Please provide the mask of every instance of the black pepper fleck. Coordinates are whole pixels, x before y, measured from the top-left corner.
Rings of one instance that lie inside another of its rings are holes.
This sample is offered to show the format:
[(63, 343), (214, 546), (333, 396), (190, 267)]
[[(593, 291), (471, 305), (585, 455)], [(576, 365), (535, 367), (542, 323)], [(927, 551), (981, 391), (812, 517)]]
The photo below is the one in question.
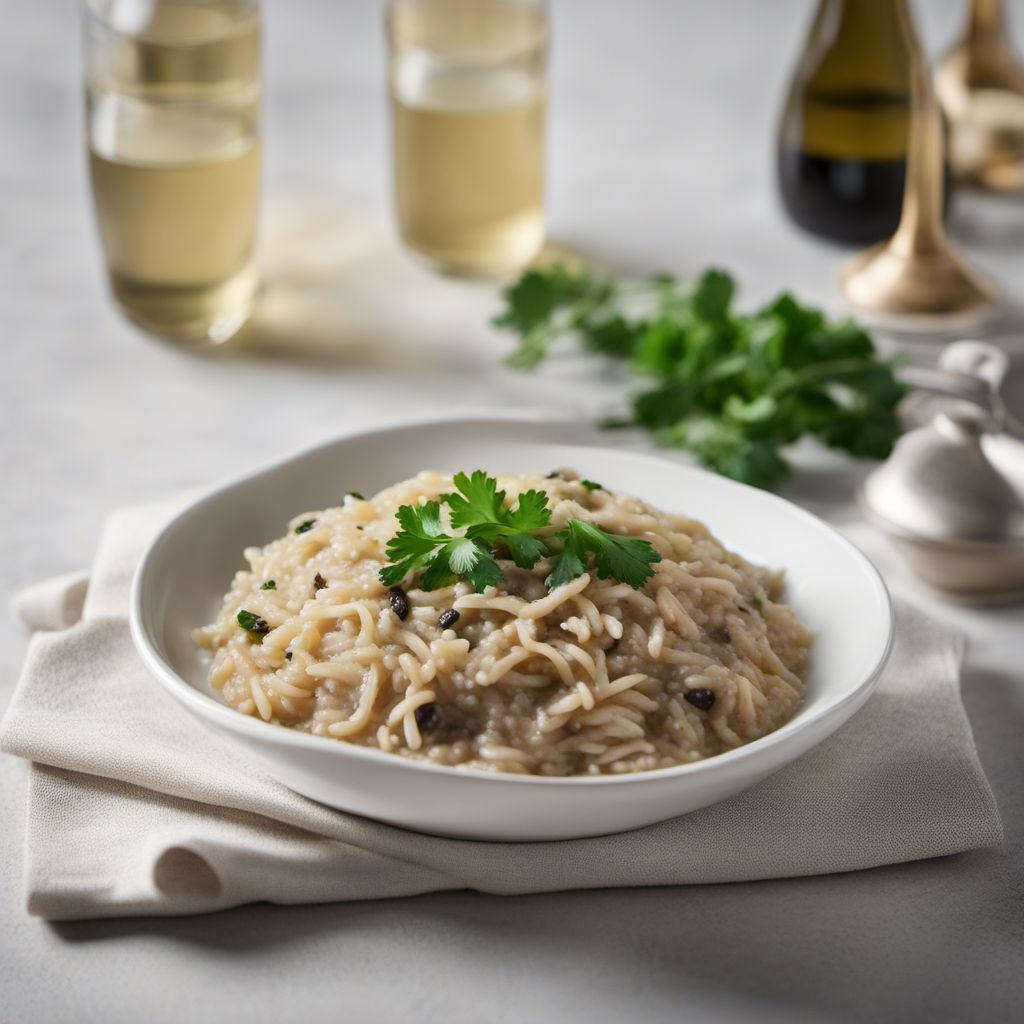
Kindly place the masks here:
[(728, 626), (726, 626), (714, 631), (713, 635), (713, 639), (720, 643), (730, 644), (732, 641), (731, 632)]
[(410, 607), (407, 594), (401, 587), (395, 586), (388, 591), (388, 598), (391, 609), (400, 620), (404, 621), (408, 615)]
[(327, 586), (327, 582), (324, 578), (321, 573), (317, 572), (313, 581), (313, 589), (315, 593), (323, 589)]
[(713, 706), (716, 700), (715, 694), (711, 689), (705, 688), (699, 688), (686, 691), (683, 695), (685, 700), (700, 710), (707, 711)]
[(439, 728), (442, 723), (442, 717), (436, 703), (427, 703), (416, 708), (414, 713), (417, 726), (423, 732), (431, 732)]
[(448, 609), (440, 614), (438, 624), (441, 629), (447, 629), (452, 627), (456, 624), (460, 617), (459, 611), (452, 609)]
[(285, 658), (287, 661), (291, 661), (293, 656), (293, 652), (289, 651), (285, 652)]

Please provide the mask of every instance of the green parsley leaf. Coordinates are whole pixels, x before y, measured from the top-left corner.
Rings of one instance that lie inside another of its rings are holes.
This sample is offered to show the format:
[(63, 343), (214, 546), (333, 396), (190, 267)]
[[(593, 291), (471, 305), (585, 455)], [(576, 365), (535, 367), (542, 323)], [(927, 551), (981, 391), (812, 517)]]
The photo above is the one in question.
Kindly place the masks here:
[(261, 590), (276, 590), (277, 588), (275, 580), (271, 579), (264, 582), (260, 587)]
[(360, 492), (352, 490), (346, 492), (345, 497), (351, 497), (357, 500), (364, 501), (366, 500), (365, 496)]
[(296, 526), (294, 532), (297, 534), (302, 534), (310, 531), (315, 525), (316, 521), (312, 519), (303, 522)]
[(580, 482), (585, 489), (589, 491), (600, 490), (604, 489), (602, 485), (589, 479), (582, 479)]

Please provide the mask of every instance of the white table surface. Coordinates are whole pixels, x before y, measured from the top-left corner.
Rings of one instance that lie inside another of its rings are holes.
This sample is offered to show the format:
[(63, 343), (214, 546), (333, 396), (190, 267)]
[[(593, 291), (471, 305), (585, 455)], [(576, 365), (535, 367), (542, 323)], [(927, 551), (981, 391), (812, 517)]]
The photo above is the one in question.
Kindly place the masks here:
[[(87, 564), (106, 512), (209, 482), (354, 426), (488, 406), (605, 409), (612, 393), (598, 371), (571, 361), (526, 377), (498, 367), (507, 342), (484, 325), (496, 302), (493, 287), (436, 279), (406, 259), (394, 242), (390, 219), (380, 4), (374, 0), (267, 0), (268, 165), (264, 241), (268, 296), (246, 347), (200, 358), (149, 342), (119, 318), (106, 298), (87, 196), (82, 141), (77, 4), (4, 0), (0, 50), (0, 334), (8, 362), (0, 381), (1, 574), (7, 593), (38, 578)], [(1024, 1001), (1024, 678), (1024, 615), (1020, 609), (960, 610), (927, 596), (858, 520), (850, 497), (863, 468), (811, 454), (787, 494), (848, 530), (878, 558), (889, 580), (971, 635), (963, 698), (1007, 828), (1004, 848), (850, 875), (720, 886), (584, 892), (509, 899), (461, 892), (385, 902), (298, 908), (254, 906), (203, 918), (49, 925), (24, 915), (20, 884), (24, 772), (20, 762), (0, 758), (0, 1018), (6, 1021), (522, 1021), (988, 1021), (1009, 1020)], [(692, 273), (713, 262), (736, 270), (749, 303), (784, 287), (837, 310), (836, 273), (844, 252), (795, 233), (778, 211), (772, 179), (772, 138), (784, 84), (810, 12), (811, 0), (554, 0), (555, 43), (549, 197), (554, 240), (623, 271)], [(954, 228), (976, 259), (1020, 291), (1024, 271), (1024, 205), (972, 199), (956, 209)], [(25, 638), (0, 616), (0, 707), (15, 682)], [(924, 29), (931, 48), (946, 46), (956, 30), (961, 4), (928, 0)], [(1019, 36), (1024, 35), (1024, 4), (1011, 0)]]

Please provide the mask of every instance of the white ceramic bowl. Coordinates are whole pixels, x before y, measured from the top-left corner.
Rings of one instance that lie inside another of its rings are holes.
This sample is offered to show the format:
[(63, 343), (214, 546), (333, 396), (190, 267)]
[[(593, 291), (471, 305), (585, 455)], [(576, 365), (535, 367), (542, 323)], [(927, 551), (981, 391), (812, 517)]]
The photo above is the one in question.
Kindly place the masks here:
[[(590, 836), (637, 828), (708, 805), (740, 792), (796, 759), (836, 730), (866, 701), (889, 653), (893, 622), (886, 587), (867, 558), (826, 524), (780, 498), (665, 459), (581, 443), (592, 431), (569, 424), (483, 419), (414, 424), (342, 438), (237, 480), (199, 499), (164, 528), (144, 556), (133, 584), (131, 623), (135, 644), (158, 681), (193, 713), (235, 743), (285, 785), (327, 805), (423, 832), (487, 840), (544, 840)], [(451, 471), (483, 468), (496, 473), (543, 472), (555, 466), (570, 466), (608, 487), (632, 493), (657, 506), (704, 520), (726, 545), (752, 561), (788, 570), (788, 599), (815, 635), (805, 702), (791, 721), (770, 735), (728, 753), (693, 764), (631, 775), (553, 779), (436, 766), (272, 725), (241, 714), (217, 701), (207, 682), (207, 664), (189, 636), (193, 628), (213, 620), (235, 571), (243, 566), (242, 548), (276, 539), (294, 513), (335, 505), (347, 489), (371, 492), (428, 468)]]

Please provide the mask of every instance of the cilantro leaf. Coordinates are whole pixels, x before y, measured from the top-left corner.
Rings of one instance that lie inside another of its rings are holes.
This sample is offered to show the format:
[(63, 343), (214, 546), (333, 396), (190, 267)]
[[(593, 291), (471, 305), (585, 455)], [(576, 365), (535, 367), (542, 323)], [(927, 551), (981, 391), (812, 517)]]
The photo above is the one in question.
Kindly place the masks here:
[(502, 571), (490, 551), (484, 546), (479, 546), (477, 556), (466, 573), (476, 592), (481, 593), (489, 586), (495, 586), (502, 580)]
[[(458, 575), (452, 568), (450, 562), (450, 550), (447, 543), (431, 558), (420, 578), (420, 585), (423, 590), (428, 591), (440, 589), (451, 585), (458, 581)], [(383, 572), (380, 577), (383, 579)]]
[(490, 556), (488, 549), (479, 542), (464, 538), (459, 538), (448, 543), (445, 548), (446, 557), (451, 571), (462, 576), (468, 576), (483, 556)]
[[(513, 507), (509, 507), (496, 479), (479, 470), (470, 475), (458, 472), (453, 479), (456, 491), (416, 506), (401, 506), (396, 513), (399, 530), (386, 544), (387, 564), (379, 571), (379, 580), (386, 586), (398, 585), (410, 572), (420, 572), (419, 585), (425, 590), (436, 590), (467, 579), (478, 593), (500, 582), (503, 574), (498, 559), (504, 552), (520, 569), (529, 570), (553, 551), (542, 532), (552, 523), (547, 493), (533, 488), (522, 493)], [(661, 558), (648, 542), (615, 536), (577, 520), (571, 520), (558, 534), (549, 587), (582, 575), (588, 556), (592, 553), (601, 578), (615, 578), (638, 588), (652, 572), (649, 565)], [(450, 533), (442, 521), (442, 501), (448, 509)], [(588, 481), (584, 486), (599, 487)]]
[(554, 589), (565, 584), (582, 575), (586, 572), (586, 562), (587, 554), (573, 533), (567, 530), (556, 536), (563, 544), (562, 550), (554, 560), (552, 566), (552, 570), (546, 581), (549, 589)]
[(851, 319), (829, 320), (821, 311), (803, 305), (788, 292), (749, 315), (734, 311), (735, 283), (727, 273), (712, 268), (691, 285), (664, 274), (642, 282), (620, 282), (595, 270), (555, 268), (531, 271), (505, 292), (506, 310), (493, 322), (518, 336), (519, 346), (508, 361), (516, 367), (534, 367), (561, 341), (576, 341), (584, 352), (627, 361), (632, 373), (649, 381), (646, 388), (630, 397), (631, 418), (613, 417), (604, 423), (645, 427), (660, 443), (690, 450), (705, 467), (759, 487), (774, 488), (789, 474), (784, 448), (806, 435), (856, 457), (885, 458), (901, 430), (895, 409), (906, 390), (896, 375), (897, 363), (880, 357), (869, 334)]
[(454, 478), (458, 493), (443, 494), (442, 499), (448, 506), (451, 512), (452, 529), (458, 529), (483, 524), (490, 525), (503, 523), (505, 519), (505, 492), (497, 490), (497, 480), (478, 469), (468, 478), (465, 473), (457, 473)]
[(556, 559), (548, 586), (555, 587), (585, 573), (586, 555), (593, 553), (597, 575), (602, 579), (613, 578), (638, 590), (654, 572), (651, 565), (661, 561), (661, 555), (645, 540), (610, 534), (594, 524), (575, 519), (568, 522), (565, 529), (555, 536), (564, 544), (561, 555)]
[(728, 314), (735, 290), (735, 283), (732, 277), (724, 271), (712, 268), (703, 273), (694, 290), (691, 301), (696, 314), (705, 320), (724, 319)]
[(548, 507), (548, 497), (545, 491), (531, 489), (523, 493), (519, 497), (516, 508), (507, 512), (507, 523), (509, 527), (521, 531), (530, 531), (542, 529), (550, 524), (551, 513)]
[(522, 569), (531, 569), (539, 559), (548, 554), (548, 547), (544, 541), (527, 533), (519, 533), (505, 538), (505, 543), (512, 559), (517, 566)]
[(508, 360), (509, 365), (524, 368), (533, 366), (546, 357), (552, 343), (565, 333), (572, 333), (579, 322), (593, 317), (604, 326), (604, 333), (599, 336), (589, 329), (582, 334), (597, 348), (623, 355), (628, 355), (628, 337), (624, 332), (625, 322), (617, 323), (614, 305), (609, 302), (615, 294), (611, 283), (588, 270), (574, 271), (562, 265), (557, 265), (547, 270), (529, 270), (504, 293), (506, 309), (493, 320), (494, 325), (514, 332), (520, 336), (520, 344)]
[(399, 532), (387, 542), (386, 551), (389, 564), (379, 572), (379, 579), (387, 586), (397, 585), (410, 571), (424, 567), (432, 561), (438, 549), (451, 539), (443, 530), (440, 520), (440, 506), (438, 502), (427, 502), (420, 506), (400, 506), (396, 515), (400, 528)]

